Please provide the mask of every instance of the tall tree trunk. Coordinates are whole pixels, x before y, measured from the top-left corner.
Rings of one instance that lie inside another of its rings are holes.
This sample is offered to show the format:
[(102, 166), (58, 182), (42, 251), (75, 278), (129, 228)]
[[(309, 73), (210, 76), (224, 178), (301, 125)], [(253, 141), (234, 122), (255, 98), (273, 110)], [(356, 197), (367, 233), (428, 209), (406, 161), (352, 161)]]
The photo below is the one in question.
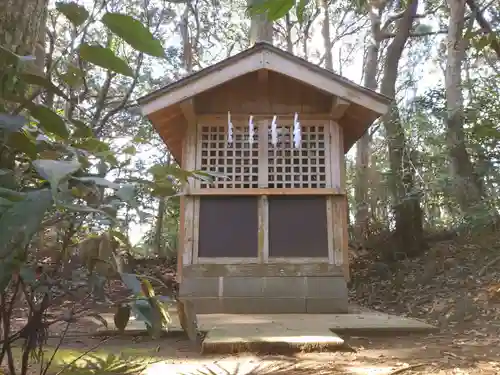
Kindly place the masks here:
[[(45, 28), (48, 0), (0, 0), (0, 46), (11, 51), (23, 56), (30, 55), (36, 57), (36, 68), (43, 73), (44, 59), (44, 48)], [(0, 146), (0, 168), (12, 169), (14, 161), (14, 155), (5, 147)], [(1, 99), (1, 96), (10, 94), (2, 91), (6, 88), (2, 84), (0, 87), (0, 112), (7, 111), (13, 109), (8, 103)], [(4, 82), (3, 74), (9, 74), (3, 52), (0, 56), (0, 76)]]
[[(28, 55), (36, 57), (35, 66), (39, 72), (43, 72), (45, 26), (48, 0), (0, 0), (0, 47), (24, 56)], [(26, 93), (10, 91), (11, 85), (4, 85), (7, 79), (13, 79), (13, 69), (4, 52), (0, 52), (0, 113), (11, 112), (14, 106), (2, 98), (9, 95), (22, 95)], [(14, 375), (18, 373), (27, 373), (27, 356), (34, 351), (24, 350), (23, 359), (19, 365), (19, 357), (14, 358), (10, 347), (4, 344), (5, 351), (0, 354), (0, 365), (7, 365), (6, 372)], [(0, 145), (0, 169), (8, 169), (13, 170), (15, 166), (15, 154), (8, 148), (3, 146), (3, 141)], [(7, 338), (12, 333), (12, 329), (0, 329), (0, 341), (5, 342)], [(4, 141), (5, 135), (0, 130), (0, 136)], [(8, 314), (4, 314), (3, 319), (10, 318)], [(7, 364), (3, 361), (7, 354)], [(9, 328), (7, 323), (4, 328)]]
[[(395, 222), (394, 242), (396, 251), (389, 254), (394, 257), (399, 253), (405, 253), (408, 257), (417, 255), (424, 249), (423, 230), (423, 217), (419, 197), (415, 195), (410, 195), (414, 188), (413, 183), (414, 171), (412, 166), (396, 102), (394, 103), (389, 113), (383, 117), (383, 121), (387, 137), (391, 178), (390, 189), (392, 197)], [(395, 98), (396, 93), (396, 85), (399, 63), (406, 43), (410, 34), (418, 6), (418, 0), (411, 0), (401, 19), (397, 21), (395, 36), (389, 45), (387, 50), (381, 86), (381, 91), (384, 95)]]
[(333, 66), (332, 47), (330, 31), (330, 26), (329, 5), (328, 0), (321, 0), (321, 5), (323, 13), (322, 34), (325, 52), (325, 68), (333, 72)]
[[(251, 20), (250, 33), (250, 44), (251, 46), (259, 42), (267, 42), (272, 44), (273, 40), (273, 25), (272, 21), (269, 21), (266, 14), (257, 14), (252, 16)], [(248, 4), (251, 5), (260, 1), (258, 0), (248, 0)]]
[(292, 32), (292, 28), (293, 26), (290, 17), (289, 13), (287, 13), (285, 17), (286, 31), (287, 52), (293, 54), (294, 50), (293, 52)]
[(30, 55), (38, 57), (37, 65), (43, 68), (43, 45), (39, 42), (43, 42), (45, 33), (45, 26), (48, 0), (0, 0), (0, 45), (20, 55)]
[[(354, 235), (357, 241), (364, 242), (369, 234), (369, 221), (370, 217), (368, 200), (369, 180), (371, 137), (368, 130), (358, 141), (356, 147), (356, 169), (355, 192), (355, 222)], [(366, 57), (364, 68), (364, 85), (372, 90), (376, 90), (378, 85), (377, 82), (378, 58), (380, 47), (380, 35), (382, 7), (377, 7), (372, 4), (369, 14), (370, 14), (371, 31), (370, 42), (367, 48)]]
[(191, 43), (191, 39), (189, 33), (189, 13), (190, 7), (188, 3), (184, 10), (183, 15), (181, 19), (180, 26), (180, 31), (183, 44), (183, 59), (184, 67), (187, 72), (187, 74), (191, 74), (193, 70), (193, 61), (192, 57), (193, 55), (193, 51)]
[(447, 40), (447, 61), (445, 73), (446, 98), (447, 106), (447, 137), (451, 167), (454, 183), (454, 193), (462, 212), (467, 212), (479, 204), (483, 195), (483, 190), (480, 181), (474, 173), (474, 168), (467, 151), (463, 125), (464, 121), (462, 85), (462, 69), (467, 43), (463, 36), (465, 21), (466, 0), (447, 0), (450, 11)]

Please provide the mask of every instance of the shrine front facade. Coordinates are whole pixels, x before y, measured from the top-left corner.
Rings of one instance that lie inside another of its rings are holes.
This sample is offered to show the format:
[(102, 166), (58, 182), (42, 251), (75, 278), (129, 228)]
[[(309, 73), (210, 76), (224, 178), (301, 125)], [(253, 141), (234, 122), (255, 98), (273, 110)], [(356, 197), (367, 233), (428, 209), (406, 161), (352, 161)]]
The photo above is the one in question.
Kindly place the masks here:
[(387, 111), (390, 100), (270, 45), (263, 43), (138, 100), (144, 113), (148, 116), (183, 169), (203, 171), (214, 178), (190, 179), (181, 199), (181, 216), (178, 261), (178, 276), (180, 280), (180, 298), (192, 301), (197, 313), (347, 313), (347, 282), (349, 277), (348, 260), (347, 209), (344, 154), (376, 118)]

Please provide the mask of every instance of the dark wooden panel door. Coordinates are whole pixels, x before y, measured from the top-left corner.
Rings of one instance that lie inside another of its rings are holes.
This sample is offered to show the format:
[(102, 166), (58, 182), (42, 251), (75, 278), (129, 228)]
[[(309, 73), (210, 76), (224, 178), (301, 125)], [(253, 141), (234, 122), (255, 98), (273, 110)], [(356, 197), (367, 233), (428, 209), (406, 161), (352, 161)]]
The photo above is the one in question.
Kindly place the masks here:
[(214, 197), (210, 196), (201, 196), (200, 200), (199, 227), (198, 257), (257, 257), (258, 251), (258, 197), (252, 196), (237, 197), (233, 196)]
[(323, 196), (271, 196), (268, 198), (269, 204), (269, 257), (328, 257), (327, 217), (326, 216), (326, 198)]

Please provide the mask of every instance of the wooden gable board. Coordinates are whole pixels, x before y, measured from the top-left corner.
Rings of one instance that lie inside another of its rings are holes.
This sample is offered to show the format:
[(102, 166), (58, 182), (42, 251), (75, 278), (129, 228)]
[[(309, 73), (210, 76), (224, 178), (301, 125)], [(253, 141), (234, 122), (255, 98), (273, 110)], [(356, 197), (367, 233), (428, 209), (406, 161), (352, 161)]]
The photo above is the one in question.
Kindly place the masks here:
[(253, 47), (221, 62), (191, 75), (139, 99), (143, 114), (147, 116), (159, 110), (184, 101), (212, 88), (220, 85), (248, 73), (264, 69), (273, 71), (282, 74), (340, 98), (367, 108), (380, 115), (387, 113), (391, 99), (354, 83), (344, 78), (266, 43), (259, 43)]

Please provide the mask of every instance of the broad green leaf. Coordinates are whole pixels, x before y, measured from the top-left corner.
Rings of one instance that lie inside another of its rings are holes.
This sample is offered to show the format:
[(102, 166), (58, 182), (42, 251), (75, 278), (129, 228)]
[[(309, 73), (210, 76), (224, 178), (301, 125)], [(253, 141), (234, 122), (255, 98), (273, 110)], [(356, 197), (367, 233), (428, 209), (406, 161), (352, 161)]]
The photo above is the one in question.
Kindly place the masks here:
[(70, 137), (75, 138), (88, 138), (93, 136), (92, 130), (88, 127), (83, 128), (77, 127)]
[(14, 202), (5, 198), (1, 197), (0, 198), (0, 206), (4, 207), (11, 206), (11, 205), (15, 203)]
[(490, 41), (487, 35), (482, 35), (477, 41), (475, 44), (476, 49), (480, 51), (481, 51), (485, 48), (490, 44)]
[(145, 213), (139, 209), (139, 205), (136, 199), (136, 193), (137, 193), (135, 185), (122, 185), (114, 194), (123, 201), (130, 205), (133, 209), (134, 208), (140, 219), (140, 220), (145, 221), (146, 217)]
[(126, 76), (133, 77), (134, 73), (133, 71), (124, 60), (118, 57), (109, 49), (98, 45), (94, 45), (82, 44), (80, 47), (80, 57), (84, 60), (108, 70), (121, 74)]
[(136, 315), (137, 319), (145, 323), (148, 330), (153, 337), (154, 338), (158, 338), (161, 334), (162, 329), (166, 322), (164, 322), (162, 313), (155, 298), (147, 298), (141, 297), (131, 302), (130, 306)]
[(155, 294), (154, 290), (150, 281), (144, 278), (141, 281), (142, 289), (142, 293), (147, 297), (154, 297), (155, 295)]
[(129, 203), (131, 202), (135, 202), (136, 189), (134, 185), (125, 185), (121, 187), (120, 187), (116, 193), (116, 197), (117, 196), (124, 201)]
[(124, 332), (125, 329), (128, 324), (130, 317), (130, 313), (131, 311), (130, 306), (126, 305), (123, 305), (119, 306), (114, 316), (114, 320), (115, 326), (120, 332)]
[(61, 182), (80, 169), (81, 165), (78, 161), (62, 161), (46, 159), (39, 159), (31, 162), (41, 177), (47, 180), (51, 185), (54, 192)]
[(79, 5), (75, 2), (56, 2), (56, 7), (61, 13), (65, 15), (72, 24), (77, 27), (82, 25), (89, 17), (89, 13), (83, 6)]
[(31, 115), (38, 120), (41, 128), (45, 131), (49, 133), (54, 134), (64, 139), (68, 139), (69, 135), (69, 131), (64, 119), (47, 107), (42, 105), (35, 105), (30, 110)]
[(295, 4), (295, 0), (260, 0), (262, 1), (257, 1), (248, 8), (250, 14), (267, 14), (267, 18), (272, 21), (277, 20), (285, 16), (292, 8)]
[(0, 196), (5, 198), (11, 201), (21, 201), (25, 199), (28, 193), (24, 193), (16, 191), (2, 187), (0, 187)]
[(15, 64), (19, 61), (21, 56), (15, 53), (9, 49), (1, 45), (0, 46), (0, 57), (8, 64)]
[(15, 190), (19, 187), (14, 172), (15, 171), (9, 170), (0, 169), (0, 186), (6, 188)]
[(116, 230), (111, 230), (110, 233), (112, 236), (113, 237), (119, 239), (121, 243), (128, 247), (130, 246), (130, 242), (127, 235), (123, 233)]
[(299, 0), (299, 3), (297, 4), (296, 11), (297, 18), (300, 24), (302, 24), (304, 21), (304, 14), (305, 8), (309, 2), (309, 0)]
[(52, 206), (52, 196), (49, 190), (45, 189), (30, 192), (26, 194), (24, 199), (11, 205), (8, 209), (4, 211), (0, 217), (0, 263), (2, 267), (0, 274), (0, 291), (3, 292), (13, 272), (19, 261), (19, 257), (31, 240), (33, 235), (40, 230), (40, 227), (45, 214)]
[(189, 177), (193, 176), (192, 172), (187, 171), (180, 168), (174, 165), (160, 164), (156, 164), (149, 169), (149, 172), (153, 175), (155, 179), (163, 179), (169, 176), (174, 177), (182, 181), (187, 181)]
[(16, 150), (20, 151), (26, 154), (29, 158), (33, 159), (37, 157), (37, 148), (35, 143), (28, 136), (24, 130), (17, 132), (9, 133), (8, 138), (7, 145), (11, 147)]
[(160, 337), (161, 335), (162, 330), (165, 324), (164, 324), (162, 312), (161, 312), (159, 304), (156, 300), (155, 298), (150, 297), (148, 300), (150, 304), (151, 308), (151, 325), (152, 337), (155, 339)]
[(136, 155), (137, 151), (135, 147), (136, 146), (131, 145), (122, 150), (123, 153), (125, 154), (132, 155)]
[(101, 177), (85, 176), (83, 177), (74, 177), (74, 179), (84, 182), (92, 182), (98, 186), (111, 188), (116, 190), (120, 188), (120, 185), (112, 182), (106, 179)]
[(254, 17), (252, 16), (262, 14), (266, 13), (269, 7), (269, 3), (273, 0), (253, 0), (250, 5), (246, 8), (246, 12), (249, 17)]
[(59, 77), (70, 87), (74, 88), (74, 89), (78, 88), (84, 84), (84, 74), (80, 69), (80, 68), (70, 64), (66, 67), (66, 72), (59, 74)]
[(94, 138), (89, 138), (79, 142), (72, 145), (76, 148), (79, 148), (90, 152), (93, 153), (100, 153), (109, 151), (109, 145), (106, 143), (98, 140)]
[(79, 138), (88, 138), (93, 137), (93, 134), (92, 129), (83, 122), (79, 120), (74, 119), (72, 120), (71, 121), (74, 126), (75, 124), (76, 130), (73, 132), (72, 137)]
[(151, 194), (156, 197), (170, 197), (179, 194), (174, 188), (171, 183), (153, 183), (152, 187)]
[[(168, 309), (166, 305), (172, 303), (172, 300), (167, 297), (163, 296), (158, 296), (156, 297), (155, 298), (156, 302), (161, 314), (163, 322), (163, 327), (167, 327), (171, 322), (171, 318), (169, 312), (168, 314)], [(166, 302), (162, 302), (165, 301), (166, 299)]]
[(148, 299), (144, 298), (145, 297), (140, 297), (131, 302), (130, 306), (135, 315), (137, 320), (141, 321), (145, 323), (147, 328), (151, 330), (152, 324), (152, 310), (150, 305)]
[(122, 281), (128, 289), (132, 291), (135, 295), (140, 295), (142, 292), (141, 282), (140, 281), (136, 275), (128, 273), (120, 273), (120, 278), (121, 276)]
[(27, 119), (23, 116), (19, 115), (12, 115), (5, 113), (0, 113), (0, 129), (6, 130), (10, 132), (13, 132), (18, 131), (27, 123)]
[(115, 34), (121, 38), (136, 50), (156, 57), (165, 57), (165, 53), (160, 41), (154, 38), (151, 32), (139, 21), (131, 16), (118, 13), (107, 13), (102, 17), (102, 22)]
[(36, 57), (32, 55), (24, 55), (26, 56), (19, 55), (15, 53), (9, 49), (1, 45), (0, 46), (0, 56), (4, 59), (5, 59), (6, 64), (16, 65), (17, 67), (18, 63), (21, 63), (32, 62), (36, 61)]
[(286, 15), (292, 8), (295, 4), (295, 0), (281, 0), (279, 1), (271, 1), (269, 4), (268, 12), (267, 13), (268, 19), (272, 20), (276, 20), (280, 19)]
[(119, 163), (119, 162), (115, 156), (113, 151), (103, 151), (105, 152), (94, 153), (95, 156), (102, 159), (113, 166), (117, 166)]
[(46, 89), (50, 92), (55, 94), (67, 100), (69, 100), (68, 96), (61, 90), (57, 87), (49, 80), (45, 77), (35, 74), (24, 73), (20, 75), (20, 79), (27, 84), (34, 85), (42, 87)]

